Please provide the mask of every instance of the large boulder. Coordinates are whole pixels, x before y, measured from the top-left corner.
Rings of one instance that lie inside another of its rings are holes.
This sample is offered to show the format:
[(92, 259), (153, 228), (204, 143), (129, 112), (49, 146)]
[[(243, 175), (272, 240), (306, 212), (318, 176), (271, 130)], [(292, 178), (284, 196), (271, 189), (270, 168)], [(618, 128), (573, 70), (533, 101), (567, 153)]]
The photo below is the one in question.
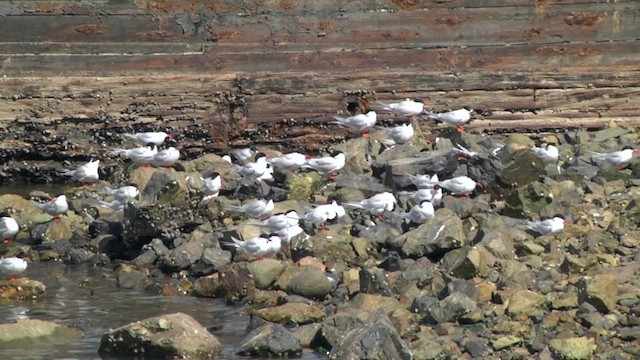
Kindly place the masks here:
[(393, 241), (394, 245), (400, 246), (404, 254), (413, 257), (421, 257), (427, 255), (441, 255), (453, 249), (462, 247), (465, 244), (466, 238), (461, 219), (455, 214), (448, 210), (443, 209), (438, 211), (435, 217), (415, 229), (405, 233)]
[(329, 355), (330, 359), (373, 359), (382, 360), (386, 359), (393, 360), (412, 360), (413, 356), (410, 350), (383, 310), (380, 309), (374, 313), (372, 313), (362, 326), (356, 328), (348, 332), (337, 345), (331, 351)]
[(220, 353), (222, 346), (212, 334), (192, 317), (183, 313), (176, 313), (151, 318), (135, 322), (118, 328), (102, 336), (99, 349), (99, 355), (108, 357), (119, 356), (138, 356), (142, 354), (145, 358), (156, 359), (191, 358), (208, 358)]
[(333, 285), (324, 272), (316, 268), (312, 267), (299, 274), (290, 281), (287, 286), (287, 292), (293, 294), (304, 296), (309, 298), (324, 299), (333, 289)]

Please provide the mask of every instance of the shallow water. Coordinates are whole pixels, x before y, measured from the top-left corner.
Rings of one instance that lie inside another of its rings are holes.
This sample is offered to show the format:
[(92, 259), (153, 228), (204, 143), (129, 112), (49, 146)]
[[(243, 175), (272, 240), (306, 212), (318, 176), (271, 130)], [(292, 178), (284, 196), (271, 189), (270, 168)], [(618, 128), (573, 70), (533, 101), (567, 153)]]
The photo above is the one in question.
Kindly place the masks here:
[[(46, 341), (34, 341), (27, 347), (3, 348), (0, 352), (0, 359), (101, 359), (97, 352), (101, 336), (112, 328), (118, 327), (134, 321), (169, 313), (182, 312), (189, 314), (206, 327), (223, 325), (221, 329), (213, 333), (223, 345), (223, 354), (216, 358), (225, 359), (246, 359), (234, 355), (234, 350), (243, 338), (249, 319), (240, 307), (227, 306), (221, 299), (198, 298), (189, 296), (172, 296), (151, 295), (144, 292), (118, 288), (105, 270), (84, 265), (69, 266), (52, 262), (31, 263), (25, 274), (29, 278), (43, 282), (47, 287), (46, 293), (39, 300), (16, 303), (0, 303), (0, 323), (13, 322), (17, 319), (26, 318), (52, 321), (62, 325), (79, 329), (84, 333), (84, 337), (77, 341), (56, 344)], [(302, 358), (308, 360), (326, 358), (307, 351)], [(82, 285), (86, 282), (92, 281), (91, 285)]]

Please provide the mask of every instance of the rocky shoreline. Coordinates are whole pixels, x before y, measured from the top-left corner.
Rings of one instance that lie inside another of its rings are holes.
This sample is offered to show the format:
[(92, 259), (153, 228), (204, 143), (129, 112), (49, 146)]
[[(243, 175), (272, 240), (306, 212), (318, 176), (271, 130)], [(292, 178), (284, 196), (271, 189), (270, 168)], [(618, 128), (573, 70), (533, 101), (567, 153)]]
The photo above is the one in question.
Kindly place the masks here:
[[(498, 357), (504, 359), (581, 359), (600, 358), (633, 359), (640, 356), (638, 261), (640, 212), (640, 165), (635, 161), (622, 172), (593, 163), (589, 151), (610, 151), (638, 142), (637, 130), (617, 127), (597, 131), (573, 130), (532, 139), (519, 133), (504, 137), (505, 149), (498, 155), (491, 155), (498, 139), (446, 128), (432, 146), (418, 132), (412, 142), (383, 151), (378, 132), (333, 146), (347, 154), (347, 164), (334, 181), (313, 171), (276, 172), (274, 181), (254, 186), (242, 185), (228, 162), (218, 155), (206, 154), (166, 169), (126, 164), (112, 167), (95, 186), (67, 189), (70, 209), (57, 223), (20, 195), (0, 195), (0, 210), (8, 209), (22, 229), (12, 243), (0, 245), (2, 256), (26, 256), (32, 261), (59, 261), (69, 264), (87, 263), (111, 269), (119, 287), (164, 294), (225, 298), (232, 304), (245, 307), (252, 319), (238, 354), (253, 356), (298, 356), (306, 349), (328, 354), (331, 359), (442, 359)], [(303, 214), (305, 203), (323, 204), (332, 199), (355, 201), (383, 191), (398, 193), (399, 207), (378, 218), (360, 210), (349, 211), (347, 217), (321, 231), (310, 226), (275, 258), (256, 260), (225, 244), (232, 237), (247, 239), (261, 234), (254, 221), (224, 209), (267, 193), (275, 202), (274, 214), (294, 208)], [(99, 351), (102, 356), (144, 354), (150, 358), (215, 357), (221, 346), (215, 336), (186, 314), (167, 314), (129, 324), (104, 335)], [(405, 223), (398, 214), (411, 208), (410, 198), (401, 192), (414, 190), (406, 174), (437, 174), (442, 179), (465, 175), (483, 183), (486, 188), (468, 200), (446, 194), (432, 219), (421, 225)], [(97, 206), (101, 189), (131, 182), (137, 184), (142, 195), (119, 211)], [(535, 220), (562, 212), (569, 222), (562, 232), (541, 236), (514, 226), (519, 219)], [(26, 279), (1, 281), (0, 298), (35, 298), (43, 288), (34, 285), (34, 293), (24, 293)], [(535, 143), (555, 144), (561, 152), (558, 164), (543, 164), (529, 149)], [(204, 178), (218, 171), (225, 185), (219, 196), (202, 206)], [(479, 155), (464, 157), (454, 150), (459, 143)], [(57, 194), (34, 193), (30, 197), (45, 199)], [(275, 149), (260, 147), (267, 155), (280, 155)]]

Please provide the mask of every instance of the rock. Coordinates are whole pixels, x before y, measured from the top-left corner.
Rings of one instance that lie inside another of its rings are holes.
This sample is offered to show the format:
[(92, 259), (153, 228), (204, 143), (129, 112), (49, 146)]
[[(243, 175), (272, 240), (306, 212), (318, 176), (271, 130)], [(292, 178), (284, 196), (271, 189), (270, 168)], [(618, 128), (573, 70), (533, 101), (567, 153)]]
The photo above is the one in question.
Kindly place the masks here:
[(523, 314), (529, 316), (540, 313), (540, 306), (546, 302), (546, 297), (528, 290), (519, 290), (514, 292), (508, 300), (507, 313), (512, 316)]
[(315, 192), (319, 189), (322, 184), (321, 182), (322, 176), (316, 172), (307, 172), (303, 173), (288, 173), (285, 184), (289, 194), (289, 199), (294, 200), (308, 201)]
[(312, 323), (303, 325), (290, 329), (293, 336), (299, 341), (300, 345), (304, 348), (311, 348), (311, 345), (314, 339), (317, 335), (321, 327), (321, 323)]
[(374, 165), (374, 171), (385, 172), (384, 184), (393, 188), (398, 187), (407, 187), (412, 185), (410, 180), (405, 174), (432, 174), (436, 173), (445, 178), (456, 170), (458, 166), (458, 154), (448, 150), (439, 150), (435, 151), (421, 152), (415, 156), (390, 160), (385, 164), (383, 163)]
[(523, 218), (528, 219), (532, 218), (534, 214), (538, 214), (541, 210), (552, 202), (554, 197), (549, 186), (539, 182), (533, 182), (510, 193), (506, 200), (506, 207), (502, 210), (502, 215), (518, 218)]
[(464, 346), (465, 350), (474, 358), (483, 358), (486, 356), (491, 354), (492, 352), (491, 348), (488, 345), (486, 339), (476, 338), (472, 338), (465, 341)]
[(617, 180), (615, 180), (606, 182), (604, 186), (604, 192), (606, 196), (609, 196), (613, 194), (617, 194), (624, 193), (626, 190), (625, 181), (621, 179)]
[(302, 354), (302, 348), (300, 343), (297, 338), (292, 335), (288, 330), (281, 325), (277, 324), (266, 324), (251, 331), (242, 341), (236, 353), (243, 356), (266, 357), (296, 357)]
[(286, 288), (287, 292), (311, 298), (320, 299), (324, 299), (333, 289), (333, 285), (324, 272), (316, 268), (309, 268), (292, 279), (288, 284)]
[(440, 214), (441, 210), (438, 210), (435, 217), (415, 229), (405, 233), (394, 240), (394, 244), (401, 244), (402, 252), (408, 256), (419, 257), (427, 255), (431, 255), (435, 256), (443, 254), (453, 249), (462, 247), (465, 242), (465, 238), (462, 221), (457, 215), (449, 213), (444, 213)]
[(465, 279), (470, 279), (478, 275), (487, 273), (488, 267), (485, 254), (476, 248), (466, 246), (461, 249), (460, 254), (457, 254), (452, 266), (449, 269), (449, 273), (454, 276)]
[(24, 277), (13, 280), (0, 280), (0, 299), (23, 300), (36, 298), (40, 295), (45, 293), (46, 287), (44, 284), (38, 281), (29, 279)]
[(380, 294), (386, 296), (391, 296), (393, 293), (388, 281), (387, 276), (384, 270), (379, 268), (362, 268), (359, 273), (360, 291), (364, 293), (375, 294)]
[(219, 270), (223, 267), (231, 262), (232, 256), (231, 252), (222, 249), (218, 247), (208, 247), (203, 250), (201, 259), (192, 266), (191, 270), (198, 275), (206, 275), (210, 274)]
[(344, 337), (331, 351), (329, 355), (329, 359), (392, 359), (413, 360), (414, 358), (410, 350), (383, 310), (379, 310), (369, 317), (361, 327), (349, 331)]
[(491, 342), (492, 347), (495, 351), (499, 351), (515, 345), (520, 343), (524, 340), (523, 339), (519, 337), (511, 335), (507, 335), (496, 339)]
[(299, 237), (292, 239), (291, 248), (291, 257), (294, 261), (307, 256), (312, 256), (323, 262), (327, 267), (340, 270), (345, 268), (347, 263), (351, 263), (355, 260), (357, 256), (351, 243), (352, 236), (349, 233), (347, 228), (343, 228), (340, 224), (335, 226), (330, 226), (327, 232), (318, 232), (309, 238)]
[(142, 320), (118, 328), (102, 336), (98, 352), (103, 357), (126, 356), (135, 356), (141, 354), (148, 358), (164, 359), (183, 358), (207, 358), (219, 354), (222, 348), (216, 337), (189, 315), (182, 313), (174, 313)]
[(246, 263), (232, 263), (222, 268), (219, 272), (220, 286), (225, 292), (227, 299), (234, 301), (238, 301), (248, 295), (255, 293), (256, 286), (252, 275)]
[(278, 306), (265, 308), (254, 310), (250, 310), (252, 314), (260, 317), (268, 321), (278, 323), (299, 325), (311, 323), (321, 320), (325, 317), (325, 313), (318, 308), (312, 305), (300, 303), (288, 303)]
[(603, 313), (608, 313), (615, 309), (617, 301), (618, 291), (618, 284), (615, 275), (603, 274), (599, 274), (589, 278), (582, 278), (578, 285), (578, 298), (579, 303), (587, 302)]
[(204, 250), (204, 244), (199, 241), (189, 241), (182, 244), (171, 250), (162, 257), (159, 262), (159, 267), (166, 272), (176, 272), (188, 268), (201, 258)]
[(45, 342), (60, 344), (61, 343), (80, 340), (83, 335), (80, 331), (57, 324), (52, 322), (33, 319), (19, 319), (16, 323), (4, 324), (0, 324), (0, 348), (12, 346), (12, 343), (23, 344), (28, 344), (33, 347), (41, 338)]
[(427, 322), (440, 323), (455, 321), (459, 318), (477, 309), (476, 303), (463, 293), (456, 292), (428, 308), (428, 313)]
[(571, 338), (555, 339), (549, 340), (549, 347), (556, 359), (561, 360), (587, 360), (593, 358), (593, 353), (597, 346), (593, 338), (581, 337)]
[(217, 168), (224, 167), (230, 167), (229, 163), (224, 160), (221, 156), (211, 153), (207, 153), (202, 156), (190, 161), (183, 163), (186, 172), (202, 172), (206, 169), (213, 166)]
[(206, 276), (199, 277), (194, 283), (193, 288), (193, 295), (201, 297), (219, 297), (224, 296), (224, 290), (219, 279), (219, 273), (216, 273)]
[(318, 347), (330, 350), (338, 345), (346, 333), (353, 329), (360, 327), (363, 322), (359, 317), (351, 313), (343, 311), (338, 311), (337, 313), (329, 317), (320, 324), (320, 328), (310, 345), (313, 349)]
[(115, 270), (116, 282), (117, 286), (123, 288), (139, 290), (143, 290), (153, 283), (148, 276), (148, 270), (144, 268), (141, 270), (131, 265), (126, 264), (122, 264)]
[(248, 268), (252, 275), (256, 285), (257, 289), (264, 289), (268, 287), (273, 284), (279, 275), (284, 271), (285, 267), (283, 263), (277, 260), (273, 259), (264, 259), (260, 261), (255, 261), (248, 264)]
[(40, 244), (58, 241), (65, 241), (70, 239), (73, 234), (73, 227), (71, 222), (68, 217), (64, 216), (58, 221), (52, 221), (36, 224), (31, 227), (31, 244)]
[(448, 283), (439, 295), (439, 299), (443, 299), (455, 293), (463, 293), (472, 300), (476, 301), (478, 297), (478, 292), (475, 285), (472, 281), (468, 280), (458, 279), (454, 279)]
[(601, 143), (611, 139), (613, 139), (629, 133), (628, 129), (620, 127), (611, 127), (600, 130), (593, 133), (593, 143)]
[(350, 300), (347, 306), (351, 308), (362, 310), (368, 313), (372, 313), (382, 308), (385, 312), (390, 313), (399, 308), (400, 306), (398, 300), (392, 297), (388, 297), (379, 295), (368, 294), (362, 293), (358, 293), (354, 298)]
[(80, 264), (85, 262), (95, 255), (94, 253), (82, 248), (69, 248), (61, 254), (61, 259), (65, 264), (70, 265)]

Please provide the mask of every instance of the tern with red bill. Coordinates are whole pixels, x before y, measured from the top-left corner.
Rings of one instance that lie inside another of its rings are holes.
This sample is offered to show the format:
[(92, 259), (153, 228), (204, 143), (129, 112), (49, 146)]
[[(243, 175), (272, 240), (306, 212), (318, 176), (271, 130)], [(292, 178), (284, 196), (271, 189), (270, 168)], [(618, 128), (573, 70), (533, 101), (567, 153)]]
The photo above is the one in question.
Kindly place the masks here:
[(600, 161), (612, 166), (616, 166), (620, 168), (627, 166), (631, 162), (633, 158), (634, 153), (640, 152), (640, 148), (635, 148), (631, 146), (625, 146), (622, 150), (604, 153), (591, 152), (592, 159), (596, 161)]
[(255, 155), (254, 162), (250, 162), (242, 166), (238, 165), (233, 165), (232, 169), (237, 173), (242, 176), (243, 179), (253, 182), (258, 181), (259, 178), (264, 175), (270, 165), (267, 161), (267, 156), (263, 153), (260, 152)]
[(169, 147), (169, 148), (159, 151), (153, 157), (150, 163), (156, 166), (165, 167), (169, 167), (175, 164), (179, 160), (180, 156), (180, 152), (177, 148), (173, 147)]
[(54, 221), (59, 221), (61, 215), (67, 212), (69, 208), (66, 197), (65, 195), (61, 195), (52, 198), (49, 202), (44, 203), (40, 203), (33, 201), (34, 206), (35, 206), (44, 212), (54, 217)]
[(476, 114), (474, 110), (469, 108), (464, 108), (455, 110), (447, 112), (439, 113), (428, 113), (427, 117), (434, 120), (445, 123), (449, 125), (455, 126), (458, 132), (462, 132), (462, 125), (464, 125), (471, 121), (471, 117)]

